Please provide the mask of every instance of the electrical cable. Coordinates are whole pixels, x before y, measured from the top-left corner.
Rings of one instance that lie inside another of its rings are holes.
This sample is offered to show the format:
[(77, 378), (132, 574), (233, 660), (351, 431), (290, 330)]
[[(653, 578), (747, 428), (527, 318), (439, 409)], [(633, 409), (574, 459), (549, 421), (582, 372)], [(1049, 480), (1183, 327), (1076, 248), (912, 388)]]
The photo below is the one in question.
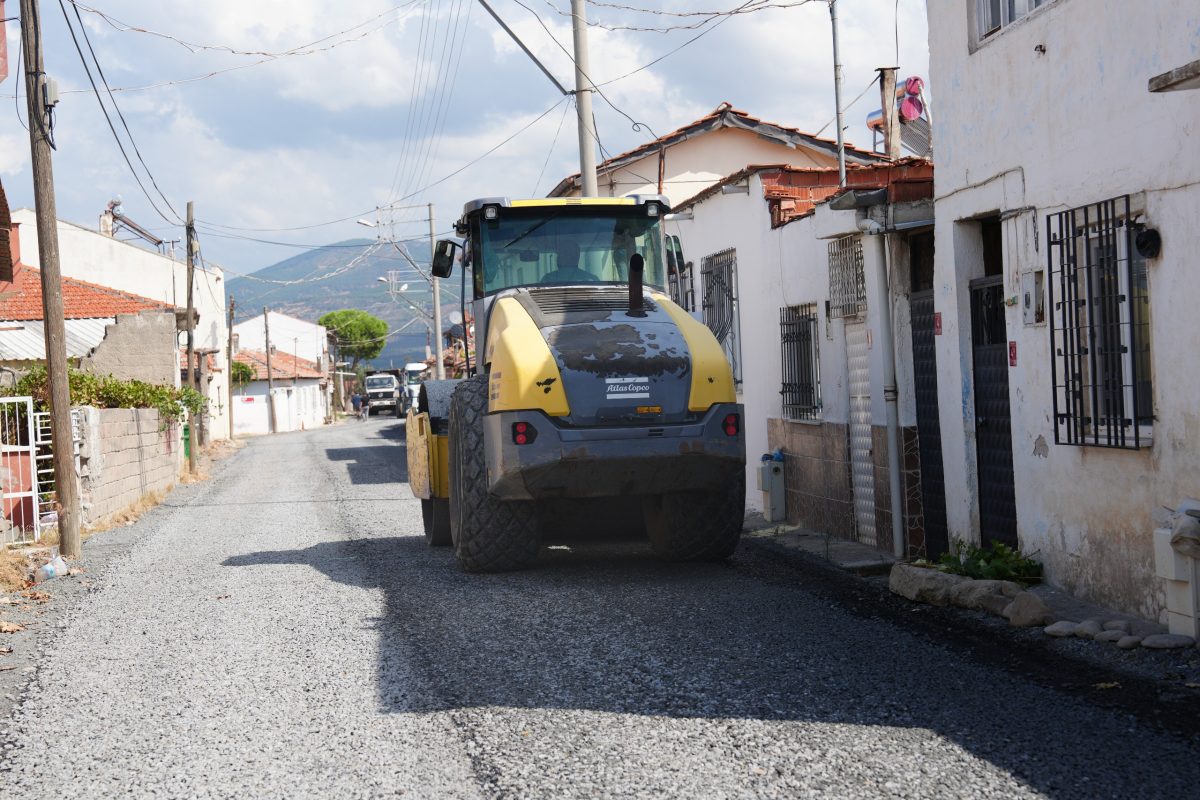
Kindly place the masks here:
[(124, 159), (139, 187), (156, 213), (168, 224), (175, 224), (158, 207), (142, 182), (130, 159), (120, 138), (99, 92), (86, 59), (80, 46), (73, 27), (62, 0), (58, 1), (77, 52), (83, 65), (90, 84), (110, 129)]
[[(14, 80), (14, 86), (19, 87), (21, 83), (20, 75), (23, 64), (22, 60), (23, 48), (23, 35), (18, 41), (18, 48), (17, 65)], [(22, 118), (19, 101), (19, 91), (14, 89), (13, 99), (17, 118), (22, 127), (27, 131), (30, 129)]]
[[(851, 102), (843, 106), (842, 111), (844, 113), (852, 107), (878, 82), (879, 78), (878, 73), (868, 84), (860, 94), (854, 98)], [(836, 115), (835, 118), (830, 120), (817, 131), (813, 136), (818, 137), (831, 125), (836, 121)]]
[[(78, 7), (74, 7), (75, 14), (80, 26), (80, 30), (101, 80), (105, 87), (113, 107), (117, 114), (128, 137), (137, 158), (156, 191), (173, 215), (183, 224), (183, 220), (159, 187), (151, 171), (142, 156), (134, 138), (114, 96), (97, 58), (81, 16)], [(64, 15), (67, 11), (63, 7)]]
[(536, 197), (540, 186), (541, 181), (556, 147), (558, 138), (560, 134), (571, 107), (568, 103), (564, 108), (563, 114), (543, 164), (531, 196)]

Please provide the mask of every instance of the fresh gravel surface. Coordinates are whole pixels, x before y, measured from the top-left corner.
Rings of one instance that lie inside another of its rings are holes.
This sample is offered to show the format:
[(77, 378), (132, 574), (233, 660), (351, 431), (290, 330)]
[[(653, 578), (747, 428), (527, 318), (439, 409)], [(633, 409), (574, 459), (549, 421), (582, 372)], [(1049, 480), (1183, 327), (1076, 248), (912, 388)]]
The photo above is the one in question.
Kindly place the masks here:
[(1200, 750), (1195, 740), (1149, 728), (1137, 718), (1027, 680), (888, 620), (858, 613), (805, 587), (802, 570), (772, 577), (755, 566), (764, 556), (741, 551), (730, 565), (671, 565), (656, 561), (641, 541), (566, 544), (545, 551), (535, 570), (498, 576), (463, 575), (447, 551), (427, 548), (420, 531), (420, 508), (405, 484), (400, 425), (387, 418), (250, 441), (205, 483), (179, 489), (137, 525), (129, 546), (42, 639), (37, 674), (0, 735), (0, 797), (27, 797), (865, 797), (1187, 797), (1198, 793)]

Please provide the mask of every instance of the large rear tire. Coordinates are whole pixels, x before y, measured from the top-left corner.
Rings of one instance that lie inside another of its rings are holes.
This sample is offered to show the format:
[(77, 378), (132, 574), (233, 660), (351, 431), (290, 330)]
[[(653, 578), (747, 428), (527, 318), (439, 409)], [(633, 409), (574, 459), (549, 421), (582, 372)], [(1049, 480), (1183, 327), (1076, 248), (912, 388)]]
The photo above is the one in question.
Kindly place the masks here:
[(733, 554), (739, 541), (745, 518), (745, 478), (742, 472), (721, 490), (672, 493), (648, 498), (645, 502), (645, 521), (652, 547), (661, 557), (674, 561), (718, 561), (726, 559)]
[(450, 526), (455, 555), (463, 570), (469, 572), (500, 572), (524, 568), (536, 560), (540, 547), (540, 538), (535, 505), (532, 501), (501, 501), (489, 494), (484, 445), (484, 419), (487, 409), (487, 375), (479, 375), (459, 383), (452, 396), (449, 419), (449, 433), (451, 457)]
[(432, 547), (441, 547), (451, 545), (451, 540), (449, 520), (449, 500), (435, 498), (428, 500), (421, 500), (424, 532), (427, 543)]

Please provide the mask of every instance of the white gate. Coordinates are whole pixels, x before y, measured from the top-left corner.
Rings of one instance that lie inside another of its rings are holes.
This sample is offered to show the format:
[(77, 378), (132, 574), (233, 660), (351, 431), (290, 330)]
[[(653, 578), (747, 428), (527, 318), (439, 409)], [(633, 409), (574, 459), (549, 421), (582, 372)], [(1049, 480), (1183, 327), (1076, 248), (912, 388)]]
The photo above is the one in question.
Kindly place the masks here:
[(866, 322), (847, 320), (845, 328), (848, 368), (849, 400), (849, 430), (852, 483), (857, 539), (865, 544), (876, 545), (875, 492), (874, 477), (873, 440), (868, 339)]
[[(50, 412), (33, 412), (34, 424), (33, 428), (36, 471), (39, 486), (38, 503), (38, 517), (41, 522), (57, 521), (57, 511), (56, 506), (57, 496), (54, 473), (52, 432)], [(75, 475), (80, 475), (80, 448), (82, 439), (81, 418), (78, 409), (72, 409), (71, 421), (72, 437), (72, 447), (75, 463)]]
[(39, 496), (38, 462), (32, 397), (0, 397), (0, 543), (16, 542), (27, 543), (39, 540), (41, 535)]

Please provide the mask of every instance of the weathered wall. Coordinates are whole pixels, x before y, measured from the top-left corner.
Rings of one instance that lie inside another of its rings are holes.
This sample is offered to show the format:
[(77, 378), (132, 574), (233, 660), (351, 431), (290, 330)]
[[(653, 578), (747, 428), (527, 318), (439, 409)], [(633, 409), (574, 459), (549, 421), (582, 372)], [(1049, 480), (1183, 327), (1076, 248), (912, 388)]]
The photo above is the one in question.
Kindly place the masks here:
[(928, 0), (932, 90), (935, 94), (936, 212), (935, 304), (944, 324), (937, 351), (948, 521), (951, 535), (978, 541), (979, 519), (968, 280), (983, 274), (977, 217), (1001, 215), (1005, 296), (1019, 297), (1022, 273), (1047, 265), (1046, 216), (1127, 193), (1144, 199), (1144, 221), (1163, 235), (1162, 255), (1148, 261), (1154, 413), (1153, 442), (1138, 452), (1054, 444), (1052, 357), (1048, 324), (1025, 324), (1019, 303), (1006, 309), (1007, 336), (1019, 353), (1009, 378), (1018, 533), (1022, 550), (1039, 553), (1049, 580), (1089, 599), (1155, 619), (1163, 609), (1162, 590), (1153, 570), (1152, 535), (1154, 509), (1200, 495), (1200, 373), (1190, 367), (1200, 349), (1200, 327), (1192, 324), (1199, 281), (1194, 258), (1200, 247), (1200, 158), (1196, 157), (1195, 131), (1200, 130), (1200, 92), (1149, 93), (1146, 84), (1151, 77), (1200, 58), (1200, 6), (1192, 0), (1157, 0), (1105, 4), (1101, 14), (1089, 0), (1057, 0), (985, 40), (972, 53), (967, 3), (962, 0)]
[(183, 449), (179, 425), (164, 426), (156, 409), (100, 409), (84, 407), (80, 463), (85, 523), (94, 523), (133, 505), (149, 493), (167, 490), (177, 482), (183, 463)]
[[(325, 404), (323, 391), (317, 379), (301, 379), (293, 383), (287, 382), (274, 388), (273, 397), (276, 420), (277, 432), (304, 430), (324, 425)], [(253, 381), (233, 396), (233, 416), (236, 435), (259, 435), (269, 433), (269, 423), (266, 381)]]
[[(58, 229), (61, 268), (63, 275), (159, 300), (181, 308), (186, 306), (187, 270), (183, 262), (102, 234), (96, 230), (59, 220)], [(228, 335), (224, 271), (210, 262), (204, 267), (196, 267), (194, 301), (199, 318), (195, 333), (196, 349), (215, 349), (220, 351), (214, 356), (218, 370), (204, 391), (209, 400), (210, 429), (213, 439), (228, 439), (229, 424), (227, 414), (228, 371), (225, 364), (225, 351)], [(22, 258), (27, 265), (39, 266), (39, 254), (35, 214), (29, 209), (13, 210), (13, 219), (21, 224)]]
[(137, 314), (124, 314), (117, 317), (116, 322), (107, 326), (104, 340), (81, 360), (80, 369), (99, 375), (111, 375), (123, 379), (135, 379), (154, 384), (178, 386), (180, 381), (180, 370), (176, 345), (176, 325), (174, 312), (144, 312)]

